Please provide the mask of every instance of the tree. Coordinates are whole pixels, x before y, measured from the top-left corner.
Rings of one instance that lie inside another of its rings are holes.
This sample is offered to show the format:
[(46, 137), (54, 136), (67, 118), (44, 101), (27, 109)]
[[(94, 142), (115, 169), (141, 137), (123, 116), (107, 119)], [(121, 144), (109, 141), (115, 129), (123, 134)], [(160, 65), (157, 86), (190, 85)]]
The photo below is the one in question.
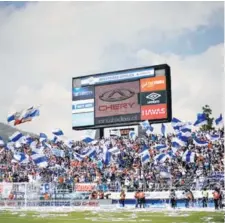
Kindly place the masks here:
[(213, 124), (214, 118), (212, 117), (210, 117), (212, 113), (212, 110), (209, 105), (206, 105), (202, 107), (203, 113), (206, 115), (207, 123), (206, 125), (201, 126), (200, 130), (205, 131), (209, 130), (213, 130), (214, 129)]

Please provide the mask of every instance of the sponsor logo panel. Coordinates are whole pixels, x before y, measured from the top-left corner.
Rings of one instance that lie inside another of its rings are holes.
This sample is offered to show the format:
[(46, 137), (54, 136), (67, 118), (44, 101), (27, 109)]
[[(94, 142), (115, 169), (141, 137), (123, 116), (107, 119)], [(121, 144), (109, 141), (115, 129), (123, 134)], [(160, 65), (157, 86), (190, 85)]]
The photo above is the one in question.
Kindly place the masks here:
[(152, 92), (148, 92), (140, 93), (140, 99), (141, 105), (148, 105), (161, 104), (165, 104), (167, 102), (166, 91), (156, 91)]
[(117, 123), (123, 123), (128, 122), (139, 121), (140, 119), (140, 113), (138, 113), (136, 114), (120, 115), (119, 116), (105, 117), (96, 118), (95, 120), (95, 124), (100, 125), (110, 124)]
[(142, 79), (140, 81), (140, 91), (143, 92), (148, 92), (160, 90), (166, 90), (166, 77), (164, 76), (159, 76), (155, 77)]
[(88, 112), (84, 113), (80, 113), (72, 114), (72, 127), (76, 127), (89, 126), (94, 125), (94, 112)]
[(163, 119), (167, 118), (167, 104), (160, 104), (158, 105), (145, 105), (141, 107), (141, 120), (150, 120), (159, 119)]
[(73, 114), (77, 113), (90, 112), (94, 112), (94, 99), (88, 99), (90, 100), (85, 100), (73, 101), (72, 106), (72, 112)]
[(139, 113), (140, 111), (140, 105), (138, 104), (139, 82), (140, 81), (135, 81), (133, 82), (123, 83), (107, 85), (103, 86), (96, 86), (95, 91), (95, 112), (96, 118), (102, 117), (115, 116), (122, 115)]
[(139, 79), (145, 77), (153, 77), (155, 72), (153, 68), (148, 68), (146, 69), (138, 69), (133, 71), (129, 71), (119, 72), (115, 74), (108, 74), (102, 75), (92, 76), (85, 78), (81, 79), (81, 85), (90, 85), (99, 84), (116, 82), (120, 81), (125, 80)]
[(93, 99), (94, 97), (94, 88), (93, 86), (89, 86), (87, 87), (73, 88), (72, 96), (73, 100), (74, 101), (78, 100)]

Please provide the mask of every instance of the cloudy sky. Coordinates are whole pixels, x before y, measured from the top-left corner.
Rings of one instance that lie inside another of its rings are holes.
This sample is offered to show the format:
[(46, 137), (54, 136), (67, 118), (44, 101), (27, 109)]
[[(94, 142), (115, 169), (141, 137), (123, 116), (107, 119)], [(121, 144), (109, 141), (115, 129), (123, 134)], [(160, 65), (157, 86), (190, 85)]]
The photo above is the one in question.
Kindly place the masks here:
[(0, 121), (5, 123), (8, 113), (35, 104), (42, 104), (40, 117), (31, 123), (20, 125), (21, 129), (37, 133), (44, 132), (48, 134), (55, 128), (62, 128), (68, 137), (81, 137), (82, 133), (71, 130), (71, 85), (72, 77), (108, 71), (167, 63), (171, 66), (172, 76), (172, 86), (173, 116), (183, 120), (195, 120), (197, 112), (201, 112), (201, 107), (206, 104), (210, 105), (213, 110), (213, 115), (217, 116), (223, 111), (223, 92), (222, 88), (223, 84), (224, 13), (223, 2), (74, 2), (50, 3), (45, 2), (35, 3), (4, 3), (0, 2), (0, 73), (1, 77), (0, 98), (1, 105), (0, 114)]

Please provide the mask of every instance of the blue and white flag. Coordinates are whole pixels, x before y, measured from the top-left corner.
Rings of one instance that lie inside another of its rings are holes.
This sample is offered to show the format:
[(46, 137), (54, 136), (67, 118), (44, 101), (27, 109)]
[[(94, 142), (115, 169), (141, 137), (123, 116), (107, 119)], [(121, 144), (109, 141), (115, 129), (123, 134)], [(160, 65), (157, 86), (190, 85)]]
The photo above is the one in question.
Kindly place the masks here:
[(150, 125), (148, 120), (146, 120), (140, 123), (140, 124), (142, 128), (142, 129), (147, 130)]
[(162, 122), (161, 128), (161, 132), (164, 137), (165, 137), (166, 133), (166, 127)]
[(176, 142), (181, 146), (186, 146), (188, 142), (188, 137), (184, 136), (180, 135), (182, 136), (180, 136), (176, 138)]
[(134, 141), (136, 138), (136, 136), (135, 131), (130, 131), (129, 134), (129, 139)]
[(15, 121), (15, 113), (11, 114), (9, 114), (7, 118), (7, 122), (10, 123), (14, 121)]
[(88, 143), (90, 143), (95, 140), (89, 137), (87, 137), (81, 141), (84, 141), (82, 142)]
[(58, 136), (63, 136), (64, 134), (62, 130), (60, 129), (55, 129), (51, 132), (55, 135)]
[(148, 162), (149, 162), (150, 158), (150, 155), (148, 150), (146, 150), (142, 153), (141, 157), (141, 161), (143, 165), (144, 164)]
[(154, 129), (150, 124), (147, 128), (146, 133), (148, 136), (154, 131)]
[(104, 144), (103, 151), (103, 161), (105, 165), (109, 165), (111, 161), (111, 154), (108, 150), (108, 149)]
[(120, 154), (120, 149), (116, 146), (108, 150), (111, 154)]
[(62, 150), (54, 148), (52, 148), (52, 151), (53, 155), (57, 156), (58, 157), (64, 158), (65, 156), (65, 152)]
[(159, 150), (157, 151), (162, 151), (167, 149), (168, 148), (167, 145), (163, 144), (157, 144), (153, 147), (155, 147), (155, 149)]
[(196, 146), (203, 147), (201, 146), (205, 147), (203, 146), (208, 146), (208, 142), (204, 141), (199, 140), (201, 139), (195, 138), (194, 137), (193, 142)]
[(48, 166), (48, 160), (46, 156), (41, 154), (37, 154), (35, 153), (36, 154), (31, 155), (31, 157), (34, 163), (39, 167), (44, 168)]
[(89, 149), (86, 153), (81, 156), (86, 157), (92, 158), (96, 156), (96, 150), (94, 148), (90, 148), (92, 149)]
[(5, 144), (1, 136), (0, 137), (0, 147), (3, 147)]
[(154, 159), (156, 162), (163, 163), (168, 159), (170, 159), (170, 156), (167, 154), (158, 154), (160, 155), (156, 155)]
[(192, 129), (190, 125), (185, 124), (185, 125), (180, 128), (181, 136), (187, 137), (191, 137), (191, 135)]
[(171, 125), (174, 127), (175, 126), (181, 126), (182, 124), (182, 122), (178, 119), (174, 117), (173, 117), (171, 121)]
[(194, 126), (199, 127), (207, 124), (207, 118), (205, 114), (203, 112), (201, 115), (201, 113), (197, 115), (197, 119), (195, 123), (194, 122)]
[(79, 160), (77, 161), (81, 161), (85, 158), (83, 156), (75, 152), (74, 152), (73, 156), (74, 154), (74, 159)]
[(172, 148), (179, 148), (183, 145), (180, 145), (180, 142), (178, 138), (174, 137), (172, 140)]
[(24, 153), (17, 153), (19, 154), (14, 154), (13, 158), (18, 162), (21, 163), (28, 163), (29, 161), (29, 157)]
[(195, 161), (195, 153), (188, 150), (183, 154), (182, 159), (182, 161), (185, 162), (190, 163), (194, 163)]
[(216, 119), (215, 120), (216, 125), (221, 125), (223, 122), (223, 118), (221, 113), (220, 116)]
[(14, 147), (14, 143), (12, 142), (8, 142), (6, 145), (6, 149), (10, 150), (14, 153), (15, 148)]
[(39, 154), (43, 154), (44, 152), (44, 147), (39, 147), (38, 148), (37, 143), (38, 142), (34, 141), (30, 144), (30, 148), (33, 150), (31, 151)]
[(220, 136), (218, 135), (211, 135), (207, 134), (206, 136), (208, 140), (210, 140), (212, 142), (216, 141), (220, 139)]
[(9, 137), (10, 141), (15, 142), (19, 141), (23, 136), (23, 134), (17, 131), (18, 132), (16, 132), (11, 136)]
[(48, 141), (47, 140), (47, 135), (44, 133), (40, 133), (39, 139), (40, 137), (40, 142)]

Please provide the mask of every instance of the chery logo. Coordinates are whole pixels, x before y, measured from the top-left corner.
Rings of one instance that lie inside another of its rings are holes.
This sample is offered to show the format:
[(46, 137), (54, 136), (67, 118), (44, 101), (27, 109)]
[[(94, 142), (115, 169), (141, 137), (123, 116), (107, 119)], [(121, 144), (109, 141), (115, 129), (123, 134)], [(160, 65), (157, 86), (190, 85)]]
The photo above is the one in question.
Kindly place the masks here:
[(133, 95), (134, 97), (135, 92), (131, 90), (127, 89), (113, 89), (115, 90), (111, 90), (106, 92), (99, 96), (100, 100), (108, 102), (112, 102), (121, 101), (131, 98)]

